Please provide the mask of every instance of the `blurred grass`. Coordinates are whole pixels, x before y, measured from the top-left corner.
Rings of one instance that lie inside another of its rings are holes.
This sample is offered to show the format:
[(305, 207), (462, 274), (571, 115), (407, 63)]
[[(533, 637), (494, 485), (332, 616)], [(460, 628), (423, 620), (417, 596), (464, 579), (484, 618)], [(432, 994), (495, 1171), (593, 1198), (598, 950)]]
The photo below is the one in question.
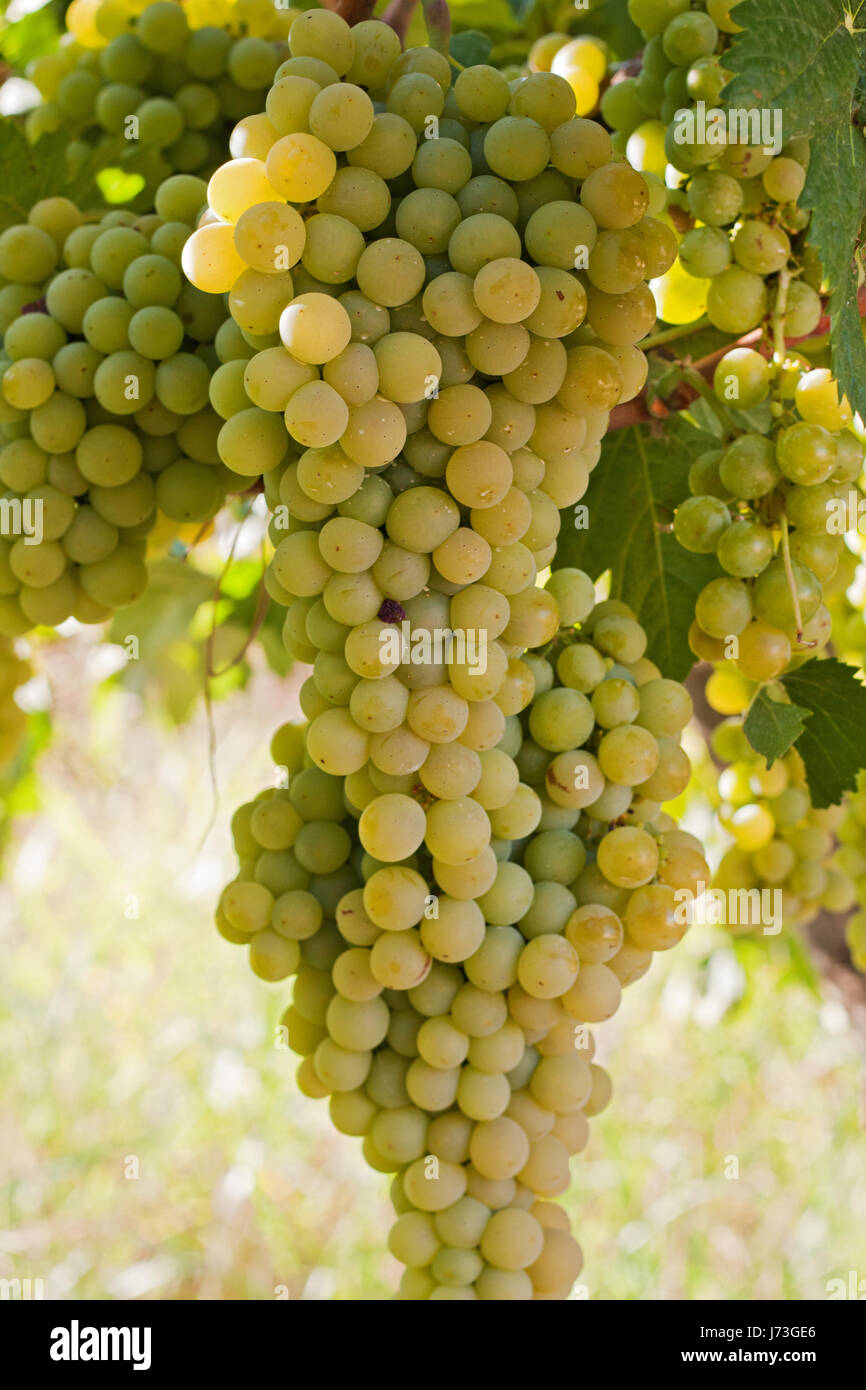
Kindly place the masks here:
[[(296, 710), (293, 686), (263, 673), (243, 693), (215, 707), (219, 804), (214, 829), (199, 848), (212, 811), (206, 725), (201, 718), (177, 731), (143, 721), (136, 697), (118, 691), (90, 693), (101, 659), (86, 643), (70, 642), (45, 652), (58, 736), (42, 761), (43, 808), (14, 834), (0, 891), (0, 1228), (0, 1277), (43, 1278), (47, 1297), (83, 1299), (372, 1299), (390, 1297), (400, 1273), (383, 1244), (390, 1219), (386, 1179), (364, 1168), (355, 1141), (332, 1131), (325, 1106), (298, 1094), (291, 1055), (274, 1045), (274, 1029), (289, 989), (261, 984), (248, 971), (243, 951), (220, 940), (212, 926), (212, 903), (234, 868), (227, 827), (233, 806), (265, 785), (273, 771), (266, 752), (271, 729)], [(866, 1269), (866, 1137), (861, 1126), (862, 1048), (840, 1005), (815, 993), (781, 941), (733, 948), (717, 930), (698, 928), (626, 995), (622, 1011), (599, 1035), (599, 1055), (614, 1075), (614, 1102), (594, 1124), (589, 1149), (574, 1162), (574, 1185), (566, 1201), (586, 1256), (582, 1294), (607, 1299), (820, 1299), (828, 1278)]]

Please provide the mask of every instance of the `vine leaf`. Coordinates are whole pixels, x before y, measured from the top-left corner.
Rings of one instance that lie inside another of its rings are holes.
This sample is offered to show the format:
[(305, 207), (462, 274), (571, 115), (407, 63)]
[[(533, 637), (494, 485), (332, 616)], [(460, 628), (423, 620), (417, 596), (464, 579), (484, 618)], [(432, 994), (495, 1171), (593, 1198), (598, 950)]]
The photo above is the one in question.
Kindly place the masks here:
[(812, 715), (812, 710), (797, 705), (773, 700), (769, 695), (766, 687), (762, 687), (752, 703), (744, 722), (744, 732), (754, 750), (764, 756), (768, 768), (772, 767), (774, 762), (783, 756), (798, 739), (805, 729), (805, 720)]
[(55, 49), (60, 35), (56, 10), (49, 4), (45, 4), (40, 8), (31, 10), (11, 23), (4, 20), (5, 25), (0, 36), (0, 56), (12, 67), (22, 72), (31, 60)]
[(492, 43), (490, 37), (479, 30), (469, 29), (451, 36), (449, 55), (463, 68), (477, 64), (486, 64), (489, 60), (492, 49)]
[(63, 130), (43, 135), (32, 147), (19, 124), (10, 118), (0, 119), (0, 230), (24, 221), (33, 205), (42, 198), (64, 195), (80, 207), (102, 206), (104, 201), (97, 183), (97, 177), (101, 171), (112, 166), (134, 169), (148, 154), (147, 150), (141, 151), (120, 136), (96, 149), (73, 167), (67, 158), (68, 132)]
[(679, 417), (673, 417), (663, 433), (656, 433), (657, 426), (642, 425), (620, 430), (605, 438), (601, 459), (591, 476), (589, 490), (573, 512), (564, 512), (554, 567), (577, 566), (595, 578), (611, 570), (611, 597), (621, 599), (634, 609), (648, 636), (647, 654), (669, 678), (684, 679), (695, 660), (686, 640), (698, 592), (721, 572), (715, 557), (695, 555), (683, 550), (672, 534), (662, 528), (669, 524), (673, 510), (689, 493), (687, 479), (689, 467), (698, 455), (717, 446), (714, 437)]
[(866, 415), (866, 355), (857, 302), (857, 276), (854, 251), (866, 211), (866, 137), (853, 119), (866, 58), (866, 35), (855, 27), (862, 0), (770, 0), (745, 0), (736, 17), (744, 27), (725, 56), (725, 65), (736, 74), (722, 95), (729, 106), (781, 109), (785, 142), (798, 135), (810, 137), (810, 160), (807, 181), (799, 203), (813, 214), (808, 238), (819, 254), (830, 291), (831, 351), (834, 373), (854, 409)]
[(835, 659), (820, 660), (812, 659), (782, 678), (782, 683), (793, 702), (811, 712), (811, 717), (795, 745), (803, 758), (814, 807), (823, 808), (838, 804), (844, 792), (855, 788), (858, 770), (866, 766), (866, 688), (853, 668)]

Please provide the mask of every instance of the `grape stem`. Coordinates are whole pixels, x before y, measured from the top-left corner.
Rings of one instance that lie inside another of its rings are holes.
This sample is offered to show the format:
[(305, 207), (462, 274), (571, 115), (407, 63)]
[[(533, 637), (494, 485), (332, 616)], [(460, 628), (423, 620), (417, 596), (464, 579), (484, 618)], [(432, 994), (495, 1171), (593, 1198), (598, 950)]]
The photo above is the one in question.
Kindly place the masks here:
[[(624, 404), (615, 407), (611, 414), (608, 433), (635, 425), (665, 418), (671, 414), (687, 409), (698, 393), (683, 381), (666, 403), (657, 398), (650, 404), (644, 392)], [(710, 382), (717, 363), (728, 352), (736, 347), (753, 347), (760, 351), (763, 330), (758, 328), (729, 343), (724, 347), (692, 364), (692, 370)], [(819, 340), (822, 346), (830, 328), (830, 315), (824, 315), (809, 335), (788, 340), (789, 345), (805, 343)], [(866, 284), (858, 292), (858, 306), (862, 317), (866, 315)], [(659, 335), (653, 335), (643, 342), (636, 345), (641, 348), (659, 346)], [(697, 323), (687, 327), (691, 330), (698, 328)]]
[(447, 57), (449, 50), (451, 30), (450, 14), (446, 0), (422, 0), (424, 16), (430, 46)]
[(418, 0), (391, 0), (380, 18), (393, 29), (401, 40), (405, 42), (412, 18), (417, 8)]
[(375, 0), (332, 0), (331, 4), (325, 0), (326, 7), (333, 10), (351, 26), (371, 18), (375, 5)]
[(705, 314), (691, 324), (677, 325), (652, 334), (640, 344), (641, 349), (645, 352), (662, 345), (700, 332), (711, 327), (709, 320)]
[(680, 371), (680, 377), (683, 384), (692, 388), (698, 397), (702, 398), (719, 420), (726, 435), (735, 434), (737, 430), (735, 425), (724, 405), (718, 400), (708, 381), (702, 373), (694, 368), (684, 366)]
[(781, 366), (786, 356), (786, 345), (784, 332), (787, 309), (788, 293), (792, 277), (790, 270), (784, 269), (779, 273), (777, 293), (771, 320), (773, 332), (773, 360), (777, 367)]
[(786, 576), (791, 598), (794, 615), (797, 640), (800, 646), (813, 647), (817, 645), (815, 642), (803, 643), (803, 624), (798, 594), (794, 578), (791, 557), (788, 522), (787, 515), (783, 512), (781, 518), (781, 545)]

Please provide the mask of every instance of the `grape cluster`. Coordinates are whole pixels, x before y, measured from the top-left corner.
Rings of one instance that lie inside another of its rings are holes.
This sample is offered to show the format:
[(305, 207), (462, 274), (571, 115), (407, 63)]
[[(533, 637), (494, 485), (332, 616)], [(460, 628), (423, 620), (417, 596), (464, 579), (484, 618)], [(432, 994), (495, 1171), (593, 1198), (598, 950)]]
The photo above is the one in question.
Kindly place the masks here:
[(15, 690), (30, 680), (33, 673), (30, 662), (17, 654), (10, 637), (0, 635), (0, 767), (5, 766), (15, 755), (23, 740), (27, 725), (27, 716), (14, 700)]
[[(752, 348), (734, 348), (719, 361), (715, 374), (715, 395), (745, 407), (759, 405), (774, 389), (773, 431), (767, 435), (756, 431), (739, 433), (727, 446), (701, 455), (692, 466), (688, 483), (693, 494), (676, 509), (673, 533), (689, 552), (716, 556), (722, 572), (699, 593), (690, 640), (696, 656), (713, 662), (731, 660), (746, 682), (739, 683), (746, 706), (751, 682), (764, 683), (781, 675), (793, 660), (810, 656), (827, 645), (832, 631), (831, 613), (823, 600), (823, 585), (831, 583), (845, 550), (844, 537), (851, 524), (851, 498), (858, 499), (857, 483), (863, 468), (863, 444), (851, 427), (853, 414), (827, 368), (813, 369), (798, 361), (772, 365)], [(737, 713), (726, 705), (739, 698), (735, 681), (726, 676), (717, 684), (722, 713)]]
[[(677, 264), (654, 286), (661, 317), (671, 323), (687, 323), (706, 312), (712, 325), (737, 337), (757, 327), (768, 314), (784, 311), (788, 338), (811, 334), (821, 317), (821, 268), (804, 242), (809, 216), (798, 205), (810, 159), (807, 140), (788, 141), (775, 156), (755, 130), (737, 131), (730, 140), (722, 129), (728, 113), (721, 94), (733, 74), (724, 65), (725, 50), (739, 29), (731, 0), (705, 0), (694, 6), (687, 0), (629, 0), (629, 12), (645, 38), (640, 75), (615, 76), (602, 97), (601, 114), (614, 131), (614, 145), (651, 179), (677, 185), (668, 193), (669, 212), (682, 236)], [(722, 113), (718, 125), (712, 127), (714, 113)]]
[[(712, 750), (719, 761), (727, 764), (718, 775), (719, 819), (734, 845), (723, 854), (713, 885), (724, 890), (781, 891), (781, 916), (786, 927), (809, 924), (821, 910), (837, 913), (849, 911), (854, 901), (851, 867), (838, 852), (835, 837), (847, 814), (841, 806), (820, 810), (813, 808), (801, 758), (794, 748), (768, 770), (765, 760), (750, 747), (738, 718), (732, 717), (718, 725), (711, 736)], [(749, 919), (739, 925), (745, 929), (758, 925)]]
[[(222, 895), (216, 921), (228, 940), (249, 944), (252, 969), (270, 981), (298, 975), (285, 1024), (305, 1094), (330, 1097), (336, 1127), (361, 1137), (371, 1165), (395, 1174), (393, 1252), (406, 1263), (405, 1298), (562, 1298), (580, 1269), (580, 1252), (547, 1200), (567, 1187), (568, 1156), (585, 1144), (585, 1119), (607, 1099), (608, 1078), (593, 1069), (584, 1025), (610, 1016), (626, 983), (686, 930), (675, 916), (675, 888), (708, 872), (699, 847), (660, 811), (690, 775), (677, 737), (691, 710), (688, 696), (645, 659), (646, 635), (624, 604), (596, 604), (592, 581), (578, 570), (560, 570), (539, 588), (536, 575), (553, 559), (561, 511), (581, 498), (613, 405), (641, 389), (647, 364), (635, 344), (653, 323), (647, 259), (669, 264), (676, 248), (647, 215), (645, 181), (612, 156), (606, 132), (576, 115), (573, 89), (555, 73), (509, 81), (484, 65), (453, 73), (433, 49), (401, 50), (394, 34), (375, 20), (350, 28), (329, 11), (310, 11), (293, 22), (290, 47), (247, 151), (215, 173), (209, 187), (210, 213), (184, 248), (184, 267), (195, 285), (228, 295), (234, 321), (262, 350), (215, 372), (210, 399), (224, 420), (217, 447), (231, 469), (262, 467), (275, 550), (267, 586), (286, 611), (286, 649), (313, 668), (299, 695), (308, 728), (279, 730), (272, 751), (290, 783), (240, 808), (234, 823), (241, 873)], [(622, 272), (627, 234), (641, 247)]]
[(298, 1084), (309, 1097), (330, 1097), (331, 1118), (341, 1132), (363, 1138), (363, 1157), (378, 1171), (395, 1174), (391, 1192), (398, 1216), (388, 1246), (406, 1267), (400, 1296), (415, 1300), (565, 1298), (583, 1260), (563, 1212), (552, 1202), (569, 1184), (569, 1159), (588, 1142), (588, 1122), (610, 1099), (610, 1078), (594, 1062), (590, 1026), (614, 1014), (623, 988), (645, 974), (654, 951), (672, 948), (687, 930), (680, 894), (700, 893), (710, 874), (699, 843), (662, 812), (660, 803), (682, 792), (690, 767), (677, 739), (692, 710), (688, 695), (642, 655), (646, 639), (632, 615), (618, 602), (593, 603), (593, 585), (579, 570), (559, 570), (547, 588), (567, 623), (545, 655), (527, 653), (521, 664), (535, 693), (520, 715), (505, 689), (486, 716), (456, 734), (439, 727), (419, 769), (398, 777), (371, 760), (345, 778), (323, 770), (308, 729), (286, 724), (274, 737), (271, 756), (289, 780), (239, 808), (232, 822), (240, 873), (221, 895), (216, 925), (227, 941), (248, 946), (251, 969), (268, 982), (295, 975), (293, 999), (282, 1020), (287, 1045), (302, 1056)]
[(218, 340), (231, 352), (247, 348), (232, 322), (227, 333), (224, 301), (184, 282), (179, 258), (205, 197), (205, 183), (191, 175), (174, 175), (157, 190), (155, 213), (139, 216), (119, 210), (89, 221), (65, 198), (48, 198), (34, 207), (27, 222), (0, 233), (0, 330), (4, 334), (0, 378), (0, 482), (4, 489), (0, 539), (0, 630), (13, 636), (39, 624), (55, 626), (73, 614), (81, 622), (100, 622), (142, 593), (148, 579), (143, 555), (159, 512), (178, 528), (210, 520), (228, 492), (249, 486), (221, 464), (215, 443), (221, 422), (207, 400)]
[[(131, 0), (74, 0), (66, 16), (72, 41), (32, 61), (27, 72), (44, 100), (27, 115), (25, 130), (33, 143), (46, 133), (64, 129), (73, 134), (67, 151), (72, 162), (96, 149), (111, 153), (120, 135), (148, 154), (147, 181), (150, 191), (171, 172), (208, 173), (224, 158), (226, 140), (233, 125), (258, 111), (286, 49), (282, 41), (295, 13), (267, 3), (226, 5), (200, 6), (196, 15), (189, 6), (163, 0), (144, 6)], [(255, 32), (250, 32), (244, 14), (248, 13)]]

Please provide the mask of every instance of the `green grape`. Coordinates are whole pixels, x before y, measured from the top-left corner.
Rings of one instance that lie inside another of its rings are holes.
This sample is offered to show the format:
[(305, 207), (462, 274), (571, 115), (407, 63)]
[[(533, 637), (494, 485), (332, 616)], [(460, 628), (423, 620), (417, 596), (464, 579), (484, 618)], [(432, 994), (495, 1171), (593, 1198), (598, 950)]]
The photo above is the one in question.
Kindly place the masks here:
[(782, 229), (755, 219), (751, 219), (740, 223), (733, 241), (733, 255), (738, 264), (748, 271), (764, 276), (774, 274), (785, 266), (791, 254), (790, 241)]
[(22, 358), (39, 358), (50, 362), (67, 341), (65, 332), (49, 315), (39, 312), (32, 312), (15, 319), (7, 328), (3, 336), (3, 348), (5, 355), (15, 361)]
[(770, 371), (768, 361), (753, 349), (745, 348), (734, 348), (721, 358), (714, 371), (714, 388), (719, 400), (736, 402), (743, 409), (751, 408), (765, 399), (769, 391)]
[(707, 11), (723, 33), (734, 33), (741, 32), (742, 27), (733, 20), (731, 13), (742, 0), (707, 0)]
[(747, 332), (758, 324), (767, 311), (767, 291), (763, 278), (738, 266), (734, 266), (724, 270), (712, 280), (707, 297), (707, 313), (714, 326), (728, 333), (739, 334)]
[(173, 519), (182, 522), (202, 522), (213, 516), (222, 504), (223, 492), (211, 466), (188, 459), (179, 459), (171, 464), (158, 475), (156, 486), (156, 500), (162, 512)]
[(793, 280), (789, 286), (785, 312), (785, 335), (790, 338), (805, 337), (813, 333), (822, 317), (823, 310), (820, 296), (811, 285), (802, 280)]
[(95, 601), (113, 608), (127, 606), (141, 596), (147, 586), (147, 570), (141, 559), (125, 545), (119, 544), (109, 556), (99, 561), (82, 565), (79, 573), (81, 584), (86, 594)]
[(690, 467), (688, 477), (689, 490), (693, 497), (711, 496), (726, 502), (731, 496), (730, 490), (724, 486), (720, 476), (720, 462), (724, 453), (720, 450), (711, 450), (698, 456)]
[(682, 239), (679, 253), (681, 265), (689, 274), (701, 278), (709, 278), (719, 274), (731, 264), (731, 249), (729, 239), (725, 231), (716, 226), (705, 226), (691, 229)]
[(772, 160), (761, 176), (764, 189), (768, 197), (778, 203), (796, 202), (803, 190), (806, 179), (806, 169), (794, 159), (782, 156)]
[(774, 555), (773, 532), (758, 522), (739, 520), (731, 524), (718, 538), (717, 553), (720, 564), (727, 573), (739, 578), (754, 578), (768, 565)]
[(671, 20), (690, 8), (687, 0), (628, 0), (628, 12), (632, 22), (640, 28), (645, 38), (649, 39), (663, 31)]
[(737, 664), (742, 673), (751, 680), (764, 681), (773, 679), (785, 670), (791, 660), (791, 644), (784, 633), (759, 619), (754, 621), (740, 634)]
[(685, 77), (685, 95), (696, 101), (703, 100), (710, 106), (718, 105), (723, 90), (730, 80), (731, 73), (724, 68), (721, 59), (717, 56), (706, 56), (696, 60), (689, 69)]
[(444, 93), (438, 81), (424, 72), (414, 71), (398, 77), (390, 88), (387, 99), (387, 110), (407, 122), (415, 134), (420, 135), (425, 129), (430, 119), (441, 115), (444, 103)]
[(519, 258), (521, 253), (520, 237), (513, 225), (504, 217), (491, 213), (476, 213), (464, 219), (451, 235), (448, 246), (448, 257), (455, 271), (474, 278), (484, 265), (491, 261), (503, 258)]
[[(752, 599), (749, 589), (741, 580), (730, 577), (711, 580), (701, 591), (696, 602), (696, 618), (704, 632), (719, 639), (741, 633), (752, 617)], [(771, 570), (766, 570), (759, 583), (763, 582)], [(759, 611), (759, 616), (765, 617), (764, 613)]]
[(669, 61), (681, 67), (689, 66), (698, 60), (713, 54), (718, 38), (718, 29), (710, 16), (697, 10), (673, 17), (664, 29), (662, 37), (663, 50)]
[(776, 454), (771, 440), (756, 433), (748, 433), (740, 436), (727, 449), (719, 465), (719, 474), (730, 495), (750, 499), (764, 496), (776, 486), (781, 476), (776, 460)]
[(780, 432), (776, 445), (776, 458), (779, 468), (785, 477), (800, 485), (812, 486), (825, 482), (833, 473), (836, 466), (836, 442), (832, 434), (821, 425), (798, 423)]
[(48, 313), (69, 333), (81, 333), (85, 314), (92, 304), (103, 297), (107, 292), (103, 283), (87, 269), (69, 269), (56, 275), (47, 289), (45, 298)]
[(689, 208), (697, 219), (711, 227), (724, 227), (735, 221), (742, 207), (743, 196), (742, 187), (736, 178), (720, 171), (702, 171), (690, 178), (687, 193)]
[(681, 503), (674, 518), (674, 532), (680, 545), (698, 555), (713, 555), (721, 537), (730, 525), (731, 515), (724, 503), (712, 496), (696, 496)]
[(52, 363), (58, 388), (67, 394), (82, 399), (93, 396), (95, 374), (104, 357), (96, 352), (87, 342), (68, 343), (57, 352)]
[(626, 293), (608, 294), (591, 286), (588, 294), (588, 321), (595, 332), (605, 341), (618, 346), (633, 345), (645, 336), (655, 321), (656, 311), (653, 295), (647, 286), (641, 285)]
[(155, 497), (153, 480), (146, 473), (140, 473), (126, 483), (109, 487), (91, 486), (89, 490), (90, 502), (96, 512), (106, 521), (117, 527), (129, 528), (139, 526), (149, 518), (153, 510)]
[(55, 385), (55, 375), (50, 364), (39, 357), (22, 357), (5, 368), (2, 379), (2, 390), (5, 400), (16, 409), (31, 410), (47, 401), (52, 395)]
[(107, 354), (125, 350), (130, 346), (128, 334), (129, 324), (135, 311), (125, 299), (112, 296), (97, 299), (87, 309), (83, 317), (81, 329), (88, 343), (100, 353)]
[[(464, 219), (476, 214), (490, 214), (500, 216), (513, 224), (517, 222), (520, 208), (517, 194), (506, 181), (492, 174), (482, 174), (472, 178), (458, 189), (453, 191)], [(521, 189), (525, 190), (528, 185), (524, 184)]]
[(149, 248), (147, 239), (132, 227), (114, 227), (102, 232), (93, 243), (90, 250), (90, 265), (94, 273), (110, 288), (117, 290), (121, 288), (125, 272), (131, 263), (141, 256), (147, 254)]
[(99, 403), (115, 415), (134, 414), (149, 402), (154, 392), (156, 375), (152, 362), (135, 351), (124, 351), (109, 355), (101, 362), (94, 375), (94, 394)]
[(178, 268), (166, 258), (151, 254), (141, 255), (130, 261), (124, 273), (122, 282), (124, 297), (136, 309), (154, 305), (173, 306), (181, 290), (182, 282)]
[[(161, 404), (168, 410), (178, 415), (189, 415), (198, 413), (208, 402), (210, 373), (207, 364), (198, 357), (190, 353), (177, 353), (158, 363), (155, 375), (155, 392)], [(266, 460), (262, 460), (260, 471), (267, 471)]]
[[(754, 604), (756, 616), (772, 626), (785, 630), (795, 629), (796, 621), (792, 596), (783, 560), (774, 560), (757, 579), (754, 590)], [(797, 562), (792, 562), (792, 572), (802, 621), (807, 622), (815, 615), (821, 602), (822, 593), (820, 583), (810, 570)]]
[(57, 248), (52, 238), (41, 228), (22, 223), (8, 228), (0, 235), (0, 273), (5, 280), (22, 286), (39, 285), (49, 277), (55, 269), (58, 258)]

